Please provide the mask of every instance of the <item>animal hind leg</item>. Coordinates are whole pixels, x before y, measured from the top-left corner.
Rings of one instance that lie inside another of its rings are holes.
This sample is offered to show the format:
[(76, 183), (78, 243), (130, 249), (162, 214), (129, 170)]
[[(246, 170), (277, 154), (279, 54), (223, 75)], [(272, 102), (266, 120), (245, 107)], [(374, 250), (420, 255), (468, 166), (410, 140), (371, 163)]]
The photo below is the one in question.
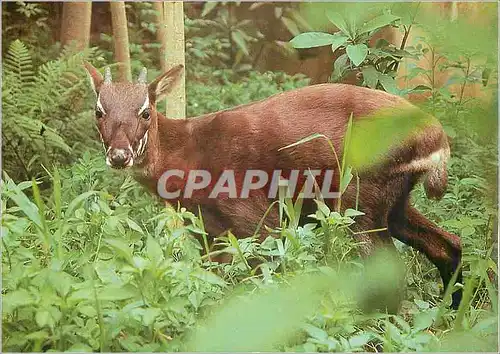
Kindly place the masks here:
[[(429, 260), (438, 268), (445, 288), (450, 285), (451, 279), (453, 275), (457, 270), (461, 261), (462, 248), (459, 237), (451, 233), (446, 232), (430, 221), (414, 208), (410, 205), (407, 197), (405, 197), (395, 206), (389, 216), (388, 224), (391, 236), (424, 253)], [(461, 288), (452, 294), (452, 308), (458, 308), (462, 295)], [(462, 273), (459, 269), (456, 281), (462, 284)]]

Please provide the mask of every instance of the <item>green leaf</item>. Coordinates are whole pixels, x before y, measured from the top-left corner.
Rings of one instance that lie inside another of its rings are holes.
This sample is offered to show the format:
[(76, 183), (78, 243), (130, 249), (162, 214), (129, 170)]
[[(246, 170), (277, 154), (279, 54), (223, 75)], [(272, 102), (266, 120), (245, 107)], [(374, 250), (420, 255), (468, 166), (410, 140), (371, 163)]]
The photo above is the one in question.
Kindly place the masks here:
[(88, 191), (81, 194), (71, 201), (71, 202), (66, 210), (65, 215), (66, 218), (73, 215), (76, 208), (88, 198), (93, 195), (99, 194), (98, 193), (97, 191)]
[(348, 67), (348, 58), (347, 54), (343, 54), (335, 60), (334, 65), (334, 70), (332, 76), (332, 80), (335, 82), (340, 80), (344, 74), (345, 71)]
[(85, 300), (92, 299), (94, 295), (93, 289), (89, 287), (85, 287), (77, 290), (71, 293), (68, 298), (68, 302), (73, 302), (77, 303), (83, 300)]
[(83, 306), (78, 306), (78, 311), (85, 316), (90, 317), (95, 317), (97, 314), (97, 312), (95, 308), (91, 306), (85, 305)]
[(20, 189), (19, 187), (15, 185), (14, 181), (8, 177), (7, 182), (8, 183), (7, 188), (12, 191), (9, 193), (9, 197), (20, 207), (23, 212), (30, 220), (32, 222), (42, 230), (42, 221), (41, 221), (37, 206), (32, 202), (29, 199)]
[(55, 324), (54, 323), (48, 310), (42, 310), (37, 312), (35, 318), (36, 322), (39, 327), (43, 327), (47, 326), (51, 327)]
[(328, 333), (322, 329), (315, 326), (308, 324), (306, 324), (301, 327), (308, 333), (309, 337), (310, 336), (321, 341), (326, 340), (328, 337)]
[(34, 303), (34, 299), (32, 297), (29, 292), (24, 289), (14, 291), (10, 292), (2, 296), (2, 305), (4, 314), (6, 313), (10, 313), (19, 307), (30, 305)]
[(365, 83), (369, 88), (373, 88), (374, 90), (377, 86), (379, 73), (373, 66), (366, 66), (362, 68), (363, 80), (364, 78)]
[(38, 185), (34, 179), (32, 181), (32, 185), (33, 197), (37, 206), (39, 214), (42, 227), (41, 231), (43, 234), (45, 245), (47, 248), (50, 247), (50, 241), (51, 232), (48, 230), (47, 223), (45, 216), (45, 205), (43, 201), (42, 200), (40, 192)]
[(326, 15), (329, 21), (335, 25), (339, 30), (343, 32), (343, 34), (347, 36), (352, 39), (352, 35), (349, 30), (348, 26), (345, 20), (340, 13), (331, 11), (327, 11)]
[(412, 89), (410, 90), (413, 92), (430, 91), (433, 89), (431, 87), (424, 85), (418, 85)]
[(430, 71), (420, 67), (413, 67), (415, 68), (411, 68), (406, 76), (408, 79), (412, 79), (420, 75), (422, 75), (422, 76), (428, 73)]
[(132, 298), (139, 295), (139, 291), (131, 286), (116, 286), (113, 285), (105, 287), (98, 292), (98, 299), (105, 301), (113, 301), (124, 300)]
[(362, 333), (349, 338), (349, 344), (351, 348), (362, 348), (372, 337), (373, 336), (369, 333)]
[(349, 208), (345, 210), (344, 215), (344, 216), (348, 217), (352, 217), (365, 215), (366, 214), (362, 212), (354, 209)]
[(336, 36), (328, 33), (320, 32), (305, 32), (307, 33), (302, 33), (294, 37), (290, 42), (294, 48), (310, 48), (324, 46), (332, 44)]
[(342, 177), (340, 184), (340, 192), (341, 194), (344, 193), (353, 177), (352, 171), (352, 167), (350, 166), (348, 166), (345, 171)]
[(94, 350), (90, 347), (87, 345), (83, 343), (76, 343), (71, 346), (71, 347), (64, 351), (69, 352), (81, 352), (79, 353), (93, 352)]
[(379, 76), (379, 80), (385, 91), (389, 93), (396, 94), (398, 93), (397, 87), (394, 78), (388, 75), (384, 74), (380, 74)]
[(335, 52), (338, 48), (342, 46), (347, 42), (348, 38), (347, 36), (340, 34), (340, 32), (339, 32), (337, 33), (336, 33), (331, 45), (332, 51), (333, 52)]
[(296, 142), (286, 146), (278, 149), (278, 151), (297, 146), (315, 139), (320, 138), (326, 138), (326, 136), (322, 134), (316, 133), (315, 133)]
[(107, 239), (103, 241), (109, 245), (112, 249), (118, 252), (118, 255), (125, 259), (130, 265), (134, 266), (133, 258), (132, 255), (132, 251), (129, 246), (129, 245), (122, 241), (118, 239)]
[(326, 216), (329, 216), (330, 214), (330, 209), (324, 202), (317, 200), (314, 201), (316, 202), (318, 209), (319, 212), (320, 210), (322, 214)]
[(54, 172), (53, 181), (53, 198), (55, 213), (58, 220), (61, 216), (61, 208), (62, 210), (61, 204), (62, 200), (61, 193), (61, 182), (58, 168), (56, 168)]
[(471, 226), (467, 226), (463, 228), (460, 233), (461, 237), (467, 237), (473, 235), (475, 232), (475, 228)]
[(204, 17), (212, 11), (218, 4), (217, 0), (212, 2), (206, 2), (204, 5), (203, 10), (201, 16), (202, 17)]
[(192, 274), (194, 277), (209, 283), (223, 287), (227, 286), (224, 280), (214, 273), (200, 268), (201, 269), (198, 269), (194, 272)]
[(300, 31), (294, 21), (288, 18), (283, 16), (282, 18), (281, 16), (281, 20), (290, 33), (296, 36), (300, 33)]
[(248, 56), (249, 55), (249, 51), (247, 46), (246, 41), (243, 34), (242, 34), (241, 30), (236, 30), (231, 33), (231, 37), (233, 40), (242, 51), (244, 54)]
[(150, 326), (161, 313), (161, 310), (157, 308), (146, 308), (143, 313), (142, 316), (142, 320), (144, 325), (146, 326)]
[(164, 256), (163, 251), (157, 241), (150, 236), (148, 236), (146, 244), (146, 251), (148, 256), (151, 261), (153, 261), (153, 264), (157, 265), (162, 261), (164, 260)]
[(360, 34), (367, 33), (372, 31), (383, 27), (388, 25), (397, 20), (401, 18), (400, 17), (390, 14), (384, 14), (382, 15), (377, 17), (369, 21), (362, 26), (360, 30)]
[(428, 302), (417, 299), (414, 299), (414, 303), (421, 309), (425, 310), (429, 308), (429, 306), (430, 306)]
[(74, 281), (72, 277), (68, 274), (64, 272), (58, 271), (59, 272), (53, 271), (50, 274), (48, 279), (54, 288), (58, 293), (61, 297), (67, 296), (71, 289), (71, 285), (72, 285)]
[(365, 59), (368, 53), (368, 47), (364, 44), (357, 44), (355, 45), (348, 45), (346, 49), (347, 54), (349, 58), (355, 66), (359, 66)]
[[(413, 320), (413, 326), (414, 330), (418, 331), (426, 329), (431, 326), (436, 316), (436, 311), (433, 311), (429, 310), (424, 312), (420, 312), (416, 314)], [(433, 309), (437, 310), (437, 307)]]
[(142, 234), (144, 233), (141, 227), (134, 221), (128, 218), (127, 219), (127, 223), (129, 227), (133, 230), (138, 232)]
[(39, 330), (41, 331), (36, 331), (31, 333), (27, 335), (26, 336), (25, 338), (29, 340), (44, 340), (50, 336), (48, 332), (45, 330)]

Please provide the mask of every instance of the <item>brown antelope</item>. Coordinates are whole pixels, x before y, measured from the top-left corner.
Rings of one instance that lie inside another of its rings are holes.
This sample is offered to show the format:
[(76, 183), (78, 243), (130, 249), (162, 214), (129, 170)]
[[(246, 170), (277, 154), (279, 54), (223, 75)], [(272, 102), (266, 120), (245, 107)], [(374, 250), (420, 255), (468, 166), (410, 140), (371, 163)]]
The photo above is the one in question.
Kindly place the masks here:
[[(278, 94), (264, 100), (230, 109), (184, 120), (167, 118), (155, 109), (157, 103), (173, 86), (184, 70), (182, 66), (176, 66), (147, 85), (145, 68), (136, 83), (121, 82), (113, 83), (108, 68), (104, 77), (92, 65), (85, 63), (96, 97), (96, 122), (106, 153), (106, 162), (113, 168), (131, 167), (136, 170), (138, 180), (159, 196), (161, 188), (183, 206), (195, 213), (201, 208), (207, 232), (214, 237), (230, 229), (237, 237), (251, 236), (272, 201), (269, 197), (270, 182), (260, 184), (249, 178), (254, 188), (245, 196), (235, 197), (227, 187), (215, 199), (204, 190), (219, 187), (211, 183), (204, 183), (201, 188), (187, 190), (186, 184), (202, 185), (204, 174), (195, 175), (193, 180), (189, 171), (207, 171), (213, 176), (228, 176), (225, 171), (233, 171), (234, 183), (240, 186), (245, 171), (282, 171), (288, 177), (292, 170), (332, 170), (337, 172), (329, 181), (331, 190), (339, 190), (338, 168), (328, 143), (324, 140), (318, 139), (286, 149), (280, 149), (315, 133), (327, 135), (340, 157), (342, 153), (342, 143), (350, 117), (356, 122), (365, 120), (376, 111), (397, 106), (414, 107), (404, 99), (381, 91), (343, 84), (327, 84), (315, 85)], [(409, 195), (416, 183), (422, 180), (428, 197), (440, 198), (444, 193), (447, 183), (446, 161), (449, 156), (449, 144), (441, 125), (432, 117), (431, 123), (400, 141), (395, 139), (394, 144), (379, 161), (358, 171), (360, 180), (359, 187), (351, 183), (342, 195), (342, 209), (355, 208), (357, 200), (364, 215), (356, 217), (355, 237), (364, 243), (364, 254), (380, 245), (393, 246), (392, 237), (423, 252), (438, 269), (445, 286), (449, 285), (454, 273), (458, 271), (457, 282), (462, 280), (459, 265), (461, 258), (461, 243), (458, 237), (439, 228), (428, 220), (409, 204)], [(265, 219), (265, 224), (271, 227), (279, 226), (278, 212), (273, 209)], [(305, 219), (313, 210), (313, 200), (305, 200), (302, 214)], [(456, 308), (462, 296), (459, 289), (453, 295), (452, 306)], [(337, 204), (335, 197), (324, 201), (331, 207)], [(383, 229), (383, 231), (366, 233), (362, 231)], [(326, 180), (326, 174), (319, 177)]]

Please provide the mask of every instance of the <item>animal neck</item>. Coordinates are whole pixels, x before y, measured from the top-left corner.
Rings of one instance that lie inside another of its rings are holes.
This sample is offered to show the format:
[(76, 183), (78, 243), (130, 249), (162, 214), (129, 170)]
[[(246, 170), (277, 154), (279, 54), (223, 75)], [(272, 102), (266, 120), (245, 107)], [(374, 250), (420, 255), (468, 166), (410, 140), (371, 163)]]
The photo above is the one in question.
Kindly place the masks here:
[(149, 139), (145, 154), (144, 160), (139, 166), (139, 175), (140, 182), (148, 185), (156, 183), (161, 175), (167, 170), (172, 169), (186, 169), (188, 161), (187, 150), (190, 144), (192, 132), (191, 123), (185, 119), (172, 119), (166, 118), (163, 114), (156, 112), (157, 116), (156, 120), (152, 123), (148, 131)]

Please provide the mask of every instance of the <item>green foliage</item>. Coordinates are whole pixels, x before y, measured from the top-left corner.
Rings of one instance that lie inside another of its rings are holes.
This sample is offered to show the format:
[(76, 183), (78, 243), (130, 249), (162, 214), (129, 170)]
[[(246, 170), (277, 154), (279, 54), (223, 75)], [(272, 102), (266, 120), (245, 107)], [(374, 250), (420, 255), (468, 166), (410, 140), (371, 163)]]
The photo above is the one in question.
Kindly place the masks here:
[[(4, 56), (7, 49), (14, 40), (19, 39), (30, 46), (30, 53), (36, 66), (47, 61), (47, 50), (51, 41), (53, 19), (49, 19), (49, 5), (41, 3), (17, 1), (9, 4), (2, 2), (2, 44), (4, 49), (2, 55)], [(46, 45), (40, 46), (36, 45), (43, 42)]]
[(89, 111), (82, 111), (85, 102), (82, 98), (88, 84), (82, 75), (81, 62), (83, 58), (88, 58), (94, 54), (95, 50), (88, 50), (75, 55), (65, 51), (61, 54), (60, 58), (42, 65), (35, 70), (28, 49), (21, 41), (16, 40), (10, 45), (3, 68), (2, 98), (3, 102), (3, 147), (5, 161), (4, 169), (16, 179), (33, 177), (40, 173), (40, 162), (49, 167), (53, 161), (66, 160), (73, 147), (80, 151), (79, 147), (67, 145), (77, 135), (79, 141), (92, 146), (90, 130)]
[[(235, 75), (232, 70), (216, 70), (205, 68), (205, 70), (192, 73), (196, 78), (192, 81), (187, 81), (186, 85), (187, 105), (187, 110), (188, 116), (195, 116), (220, 110), (263, 99), (280, 92), (301, 87), (306, 86), (309, 80), (302, 75), (296, 75), (292, 76), (279, 72), (272, 72), (260, 73), (253, 71), (249, 72), (247, 76), (242, 77)], [(206, 70), (210, 70), (210, 75)]]
[[(201, 63), (208, 64), (207, 60), (211, 60), (212, 63), (222, 68), (232, 68), (241, 71), (251, 69), (252, 66), (247, 63), (250, 58), (250, 49), (251, 43), (254, 43), (263, 38), (262, 33), (252, 24), (250, 20), (240, 18), (236, 15), (236, 11), (240, 4), (228, 2), (224, 3), (205, 3), (200, 19), (186, 20), (188, 32), (187, 30), (188, 39), (186, 44), (188, 49), (188, 53), (194, 55)], [(212, 49), (217, 48), (215, 52), (206, 52), (206, 49)]]
[[(163, 209), (130, 178), (108, 170), (100, 156), (85, 155), (74, 166), (52, 172), (52, 189), (50, 194), (40, 194), (36, 183), (24, 182), (17, 185), (6, 175), (2, 186), (3, 318), (3, 349), (11, 351), (73, 350), (88, 351), (264, 350), (307, 351), (408, 351), (449, 350), (457, 347), (455, 338), (465, 336), (470, 349), (494, 350), (496, 343), (496, 310), (489, 310), (489, 297), (496, 296), (496, 291), (487, 274), (492, 264), (483, 261), (474, 266), (474, 273), (466, 273), (466, 288), (481, 281), (485, 285), (470, 296), (458, 312), (447, 310), (440, 301), (437, 293), (414, 293), (419, 286), (410, 282), (417, 277), (424, 277), (425, 282), (439, 282), (435, 271), (422, 276), (411, 265), (411, 250), (403, 253), (406, 265), (391, 264), (386, 254), (363, 266), (357, 261), (356, 247), (346, 229), (359, 213), (338, 214), (319, 202), (315, 217), (321, 223), (298, 226), (295, 221), (302, 205), (282, 198), (283, 220), (275, 238), (270, 237), (260, 244), (253, 238), (236, 240), (230, 234), (217, 240), (223, 251), (236, 256), (230, 264), (219, 264), (200, 254), (202, 247), (193, 235), (203, 233), (202, 224), (194, 215), (184, 210)], [(400, 272), (409, 267), (408, 288), (401, 310), (396, 314), (385, 314), (385, 307), (394, 308), (400, 295)], [(472, 265), (484, 258), (469, 248), (470, 256), (465, 262)], [(264, 263), (253, 269), (255, 258)], [(25, 193), (30, 188), (34, 197), (30, 199)]]
[[(262, 51), (264, 46), (277, 46), (279, 41), (275, 41), (275, 29), (279, 28), (294, 35), (298, 34), (302, 30), (312, 29), (299, 12), (297, 4), (273, 3), (254, 3), (208, 2), (204, 4), (199, 18), (185, 18), (186, 30), (186, 47), (188, 66), (192, 67), (194, 63), (220, 68), (231, 68), (241, 73), (251, 70), (255, 65)], [(261, 12), (273, 15), (258, 17)], [(266, 38), (267, 34), (271, 34), (271, 38)]]
[(392, 14), (389, 5), (384, 8), (378, 8), (374, 11), (352, 11), (351, 6), (326, 9), (326, 18), (339, 30), (333, 34), (322, 32), (305, 32), (294, 37), (290, 42), (294, 48), (309, 48), (330, 45), (333, 54), (337, 51), (345, 52), (335, 60), (331, 78), (333, 82), (341, 81), (348, 73), (353, 72), (357, 73), (362, 72), (364, 80), (364, 85), (373, 88), (381, 88), (392, 93), (398, 93), (394, 80), (399, 62), (402, 58), (411, 57), (416, 57), (417, 52), (409, 48), (404, 49), (404, 43), (401, 48), (397, 48), (382, 38), (374, 44), (370, 44), (372, 35), (387, 26), (396, 25), (408, 33), (409, 31), (401, 17)]
[[(174, 218), (182, 224), (195, 217), (187, 212), (162, 211), (140, 193), (128, 177), (116, 183), (118, 194), (113, 196), (106, 192), (110, 186), (104, 181), (109, 177), (101, 158), (91, 160), (88, 153), (73, 169), (54, 173), (52, 194), (46, 197), (40, 196), (37, 184), (32, 185), (35, 204), (27, 198), (23, 191), (29, 184), (17, 185), (6, 175), (2, 188), (3, 197), (2, 224), (4, 263), (3, 285), (4, 295), (3, 320), (4, 348), (21, 351), (41, 351), (51, 347), (60, 350), (131, 350), (172, 350), (171, 337), (193, 324), (195, 314), (219, 297), (226, 284), (218, 276), (201, 268), (196, 243), (190, 240), (186, 228), (168, 226)], [(133, 221), (135, 209), (144, 206), (142, 216), (150, 215), (140, 225)], [(88, 190), (87, 181), (94, 183), (95, 190)]]
[[(303, 324), (303, 318), (311, 315), (316, 311), (327, 294), (330, 301), (341, 303), (358, 302), (362, 306), (365, 299), (359, 296), (359, 292), (371, 292), (371, 296), (377, 296), (377, 290), (386, 291), (386, 299), (397, 294), (397, 278), (402, 276), (393, 256), (380, 256), (372, 261), (370, 272), (362, 273), (353, 271), (335, 272), (326, 267), (295, 276), (286, 286), (270, 287), (249, 296), (235, 296), (225, 301), (224, 305), (208, 318), (205, 324), (195, 330), (189, 339), (185, 349), (192, 351), (270, 351), (283, 348), (284, 344), (293, 340), (297, 333), (305, 330), (312, 338), (318, 338), (318, 342), (328, 342), (331, 348), (348, 350), (361, 349), (364, 343), (357, 338), (351, 339), (349, 345), (343, 348), (341, 344), (334, 339), (327, 340), (328, 334), (321, 329), (309, 324)], [(377, 289), (373, 288), (373, 275), (377, 275)], [(332, 284), (339, 284), (335, 288)]]

